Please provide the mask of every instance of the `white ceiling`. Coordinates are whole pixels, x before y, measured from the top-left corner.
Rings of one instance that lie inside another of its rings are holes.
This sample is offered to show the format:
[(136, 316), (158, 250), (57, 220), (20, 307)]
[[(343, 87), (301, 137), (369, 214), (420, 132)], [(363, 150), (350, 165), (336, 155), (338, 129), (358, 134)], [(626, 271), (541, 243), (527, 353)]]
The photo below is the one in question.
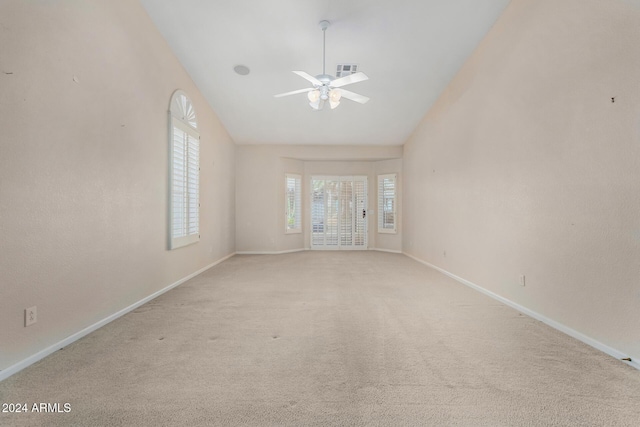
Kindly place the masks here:
[[(509, 0), (189, 0), (141, 0), (152, 19), (210, 104), (235, 142), (239, 144), (303, 144), (402, 145), (508, 4)], [(301, 70), (315, 76), (322, 73), (322, 32), (317, 23), (325, 19), (332, 23), (326, 34), (327, 74), (335, 75), (337, 63), (357, 63), (370, 80), (345, 87), (372, 99), (363, 106), (346, 99), (334, 110), (312, 111), (304, 94), (275, 99), (274, 94), (310, 87), (310, 83), (290, 71)], [(240, 76), (232, 70), (238, 64), (246, 65), (252, 70), (248, 76)]]

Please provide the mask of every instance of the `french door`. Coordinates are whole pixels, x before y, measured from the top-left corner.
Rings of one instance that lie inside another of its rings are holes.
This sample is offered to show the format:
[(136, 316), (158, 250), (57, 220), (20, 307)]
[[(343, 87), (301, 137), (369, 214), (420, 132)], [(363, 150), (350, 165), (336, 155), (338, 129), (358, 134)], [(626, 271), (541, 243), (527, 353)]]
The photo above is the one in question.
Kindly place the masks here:
[(367, 249), (367, 176), (311, 176), (311, 249)]

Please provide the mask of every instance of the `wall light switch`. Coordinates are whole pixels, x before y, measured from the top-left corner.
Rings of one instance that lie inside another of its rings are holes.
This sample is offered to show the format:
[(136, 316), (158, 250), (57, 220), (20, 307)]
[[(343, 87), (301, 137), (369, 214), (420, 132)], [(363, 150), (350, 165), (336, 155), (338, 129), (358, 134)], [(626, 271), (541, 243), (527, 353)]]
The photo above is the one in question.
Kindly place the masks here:
[(525, 275), (520, 275), (519, 280), (520, 285), (524, 287), (525, 285)]

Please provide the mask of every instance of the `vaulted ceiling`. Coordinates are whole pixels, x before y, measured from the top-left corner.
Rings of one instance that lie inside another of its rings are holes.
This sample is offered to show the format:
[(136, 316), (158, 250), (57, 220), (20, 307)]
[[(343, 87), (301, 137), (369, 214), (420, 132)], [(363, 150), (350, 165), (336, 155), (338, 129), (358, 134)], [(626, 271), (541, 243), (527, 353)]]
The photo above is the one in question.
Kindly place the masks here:
[[(220, 0), (140, 0), (153, 21), (237, 144), (299, 144), (402, 145), (508, 4), (508, 0)], [(310, 83), (291, 72), (300, 69), (314, 76), (322, 73), (323, 34), (318, 24), (322, 19), (332, 22), (326, 33), (326, 72), (335, 76), (337, 63), (355, 63), (370, 79), (344, 88), (372, 98), (363, 105), (344, 99), (336, 109), (312, 110), (304, 93), (276, 99), (275, 94), (310, 87)], [(244, 76), (234, 73), (235, 65), (246, 65), (251, 72)]]

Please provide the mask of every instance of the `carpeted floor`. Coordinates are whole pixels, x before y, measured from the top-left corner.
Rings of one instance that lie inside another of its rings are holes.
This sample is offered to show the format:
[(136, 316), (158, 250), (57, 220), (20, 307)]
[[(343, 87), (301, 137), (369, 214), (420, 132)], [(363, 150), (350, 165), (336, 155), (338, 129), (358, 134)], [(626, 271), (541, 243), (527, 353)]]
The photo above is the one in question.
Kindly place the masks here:
[(377, 252), (311, 252), (272, 256), (236, 256), (0, 383), (0, 403), (70, 403), (70, 413), (0, 414), (0, 426), (170, 426), (327, 426), (334, 425), (357, 426), (640, 426), (640, 372), (537, 321), (527, 317), (404, 256)]

